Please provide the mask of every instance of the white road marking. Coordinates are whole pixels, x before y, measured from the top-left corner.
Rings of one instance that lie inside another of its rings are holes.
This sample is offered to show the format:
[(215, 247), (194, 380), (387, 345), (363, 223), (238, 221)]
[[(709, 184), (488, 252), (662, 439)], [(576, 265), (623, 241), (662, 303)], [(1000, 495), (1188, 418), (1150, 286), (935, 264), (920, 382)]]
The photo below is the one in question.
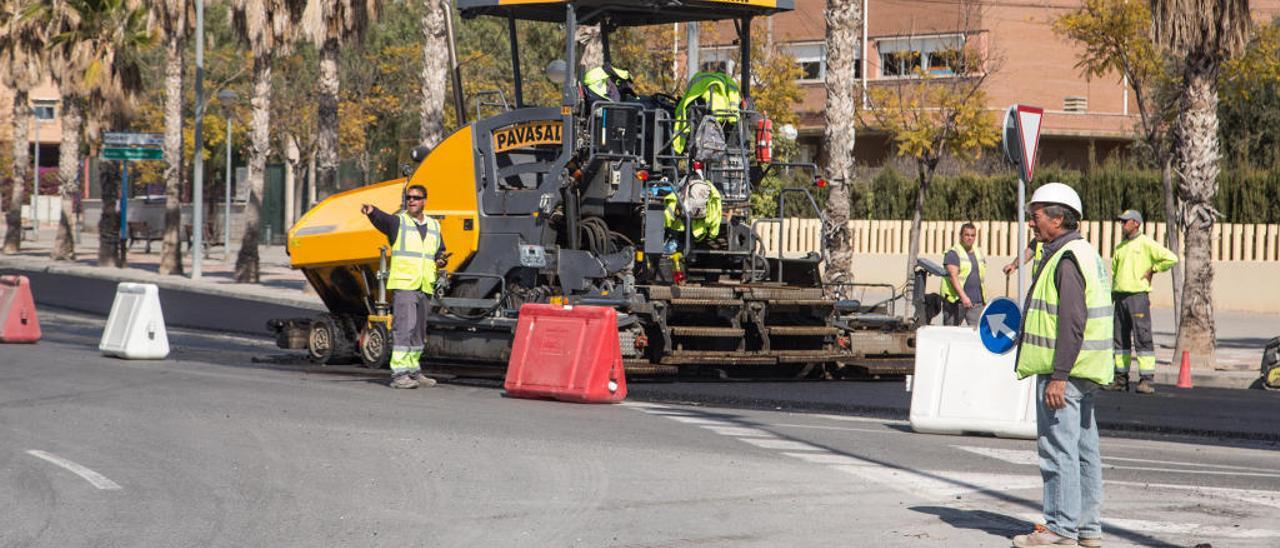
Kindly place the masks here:
[(847, 416), (841, 415), (819, 414), (805, 414), (804, 417), (850, 422), (862, 422), (883, 424), (887, 425), (910, 426), (909, 420), (884, 419), (869, 417)]
[(740, 441), (766, 449), (782, 450), (789, 451), (826, 451), (826, 450), (807, 443), (789, 440), (761, 438), (739, 438)]
[(1038, 466), (1039, 462), (1039, 458), (1036, 452), (1032, 451), (1007, 449), (975, 446), (952, 445), (953, 448), (1019, 465), (1029, 465)]
[(1179, 461), (1169, 461), (1139, 458), (1117, 457), (1104, 455), (1104, 460), (1125, 461), (1152, 464), (1163, 464), (1179, 466), (1193, 466), (1205, 468), (1218, 468), (1222, 469), (1261, 472), (1273, 474), (1280, 474), (1280, 470), (1263, 468), (1213, 464)]
[(28, 450), (27, 453), (33, 456), (54, 464), (76, 474), (84, 479), (100, 490), (120, 490), (121, 486), (102, 475), (92, 470), (77, 463), (47, 452), (39, 450)]
[[(1187, 462), (1165, 461), (1120, 457), (1114, 457), (1103, 455), (1104, 469), (1149, 471), (1201, 475), (1227, 475), (1261, 477), (1280, 477), (1280, 471), (1248, 472), (1242, 470), (1267, 470), (1263, 469)], [(954, 448), (1019, 465), (1039, 465), (1039, 458), (1035, 451), (956, 445), (951, 445)], [(1140, 462), (1184, 466), (1219, 468), (1228, 468), (1232, 470), (1202, 470), (1144, 466), (1114, 465), (1110, 461)]]
[[(1108, 528), (1147, 533), (1155, 533), (1162, 536), (1171, 535), (1216, 538), (1253, 539), (1276, 538), (1280, 537), (1280, 531), (1264, 529), (1248, 529), (1232, 526), (1222, 526), (1160, 521), (1111, 518), (1102, 518), (1104, 536)], [(1043, 517), (1038, 514), (1021, 514), (1020, 517), (1036, 523), (1043, 523)]]
[(833, 465), (858, 466), (879, 466), (879, 465), (866, 460), (851, 456), (828, 452), (785, 452), (784, 455), (799, 459), (808, 462), (816, 464)]
[(746, 427), (722, 426), (706, 426), (706, 428), (718, 434), (733, 437), (775, 438), (777, 437), (775, 434), (761, 429)]
[(733, 423), (723, 420), (700, 417), (680, 416), (667, 416), (667, 418), (683, 423), (701, 426), (733, 426)]
[(859, 428), (836, 426), (806, 425), (800, 424), (789, 424), (783, 423), (781, 424), (772, 424), (769, 426), (779, 427), (826, 430), (844, 431), (874, 433), (887, 433), (891, 434), (900, 432), (888, 429), (881, 429)]

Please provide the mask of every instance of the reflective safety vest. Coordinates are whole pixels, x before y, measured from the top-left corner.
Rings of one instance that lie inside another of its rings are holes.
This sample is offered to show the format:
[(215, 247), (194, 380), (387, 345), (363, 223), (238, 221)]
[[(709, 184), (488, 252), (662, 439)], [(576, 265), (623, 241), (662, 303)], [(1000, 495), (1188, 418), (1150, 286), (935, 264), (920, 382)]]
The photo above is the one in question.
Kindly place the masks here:
[[(949, 276), (943, 278), (940, 290), (941, 295), (947, 302), (954, 303), (960, 300), (960, 295), (966, 282), (972, 271), (972, 263), (969, 259), (969, 252), (965, 250), (962, 244), (958, 243), (949, 250), (956, 253), (959, 258), (959, 268), (958, 277), (961, 287), (957, 288), (953, 287)], [(988, 302), (984, 282), (986, 278), (986, 262), (979, 248), (975, 245), (971, 250), (978, 265), (979, 284), (983, 302)]]
[[(705, 217), (701, 219), (695, 218), (691, 219), (691, 237), (693, 241), (700, 241), (718, 236), (722, 219), (722, 196), (714, 184), (709, 184), (711, 194), (707, 201)], [(664, 228), (680, 232), (685, 230), (683, 214), (677, 214), (678, 200), (673, 191), (664, 197)]]
[(400, 222), (400, 228), (396, 241), (392, 243), (390, 272), (386, 288), (393, 290), (420, 290), (427, 293), (433, 292), (437, 276), (436, 255), (440, 248), (441, 240), (440, 223), (435, 219), (426, 215), (425, 222), (427, 229), (425, 238), (420, 234), (416, 221), (406, 213), (400, 213), (398, 217)]
[[(621, 100), (620, 94), (617, 89), (616, 85), (611, 86), (611, 74), (602, 67), (596, 67), (586, 72), (583, 78), (583, 86), (597, 99), (610, 100), (617, 101)], [(629, 81), (631, 80), (631, 75), (628, 71), (614, 67), (612, 71), (619, 79)]]
[(1178, 256), (1145, 234), (1140, 234), (1132, 238), (1124, 241), (1118, 245), (1113, 253), (1112, 262), (1114, 281), (1113, 291), (1124, 293), (1151, 292), (1151, 285), (1146, 278), (1147, 271), (1163, 272), (1173, 267), (1178, 261)]
[(738, 121), (738, 110), (741, 104), (741, 94), (737, 83), (727, 75), (717, 72), (698, 72), (690, 80), (690, 84), (683, 98), (678, 102), (675, 112), (676, 122), (673, 129), (676, 135), (672, 146), (677, 153), (683, 153), (688, 139), (695, 127), (691, 124), (689, 107), (696, 101), (701, 101), (711, 115), (721, 122), (733, 123)]
[(1031, 375), (1052, 374), (1057, 335), (1059, 296), (1055, 281), (1056, 271), (1064, 254), (1070, 251), (1074, 256), (1084, 279), (1087, 316), (1082, 347), (1070, 373), (1070, 377), (1086, 379), (1106, 386), (1113, 381), (1114, 369), (1113, 346), (1113, 308), (1111, 298), (1111, 286), (1105, 263), (1087, 240), (1079, 239), (1067, 243), (1046, 261), (1034, 283), (1029, 308), (1025, 312), (1016, 370), (1019, 380)]

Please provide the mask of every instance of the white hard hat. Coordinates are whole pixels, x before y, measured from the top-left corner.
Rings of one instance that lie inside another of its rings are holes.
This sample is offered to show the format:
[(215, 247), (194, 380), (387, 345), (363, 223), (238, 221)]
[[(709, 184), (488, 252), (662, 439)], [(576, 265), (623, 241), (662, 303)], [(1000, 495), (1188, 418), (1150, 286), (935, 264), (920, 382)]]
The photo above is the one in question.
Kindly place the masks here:
[(1068, 207), (1075, 211), (1083, 219), (1082, 203), (1079, 196), (1076, 191), (1069, 186), (1065, 184), (1057, 182), (1050, 182), (1036, 189), (1031, 198), (1030, 203), (1051, 203), (1063, 205)]

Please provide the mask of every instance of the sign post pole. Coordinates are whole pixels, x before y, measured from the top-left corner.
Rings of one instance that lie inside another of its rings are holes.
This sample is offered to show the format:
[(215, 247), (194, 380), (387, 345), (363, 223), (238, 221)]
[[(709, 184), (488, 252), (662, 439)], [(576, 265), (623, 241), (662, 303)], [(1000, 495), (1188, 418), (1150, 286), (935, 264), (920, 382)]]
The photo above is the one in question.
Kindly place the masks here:
[(122, 177), (120, 187), (120, 223), (119, 246), (119, 267), (125, 266), (127, 254), (128, 223), (127, 219), (128, 209), (128, 192), (129, 188), (128, 169), (129, 161), (126, 159), (122, 161)]
[(1025, 297), (1026, 286), (1025, 269), (1027, 243), (1026, 238), (1026, 185), (1032, 180), (1043, 113), (1043, 108), (1022, 105), (1013, 105), (1007, 111), (1003, 138), (1003, 142), (1006, 159), (1018, 169), (1017, 207), (1018, 248), (1015, 254), (1015, 261), (1017, 269), (1017, 297), (1020, 303)]

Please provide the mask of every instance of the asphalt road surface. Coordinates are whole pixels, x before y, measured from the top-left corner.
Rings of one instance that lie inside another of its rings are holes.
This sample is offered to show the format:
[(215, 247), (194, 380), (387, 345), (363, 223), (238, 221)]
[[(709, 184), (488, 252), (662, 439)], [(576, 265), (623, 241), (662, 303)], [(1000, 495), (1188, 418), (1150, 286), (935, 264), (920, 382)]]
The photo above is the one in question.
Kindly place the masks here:
[[(1007, 546), (1009, 536), (1029, 529), (1039, 510), (1040, 484), (1032, 441), (914, 434), (898, 419), (642, 402), (595, 406), (504, 398), (496, 388), (451, 383), (414, 391), (391, 391), (382, 376), (361, 370), (254, 361), (278, 353), (269, 341), (171, 330), (172, 355), (160, 363), (102, 358), (96, 349), (103, 321), (99, 318), (44, 311), (45, 339), (38, 345), (0, 345), (0, 546)], [(1280, 454), (1270, 442), (1237, 440), (1225, 445), (1109, 437), (1102, 441), (1107, 483), (1105, 524), (1108, 546), (1151, 545), (1275, 546), (1280, 543)]]

